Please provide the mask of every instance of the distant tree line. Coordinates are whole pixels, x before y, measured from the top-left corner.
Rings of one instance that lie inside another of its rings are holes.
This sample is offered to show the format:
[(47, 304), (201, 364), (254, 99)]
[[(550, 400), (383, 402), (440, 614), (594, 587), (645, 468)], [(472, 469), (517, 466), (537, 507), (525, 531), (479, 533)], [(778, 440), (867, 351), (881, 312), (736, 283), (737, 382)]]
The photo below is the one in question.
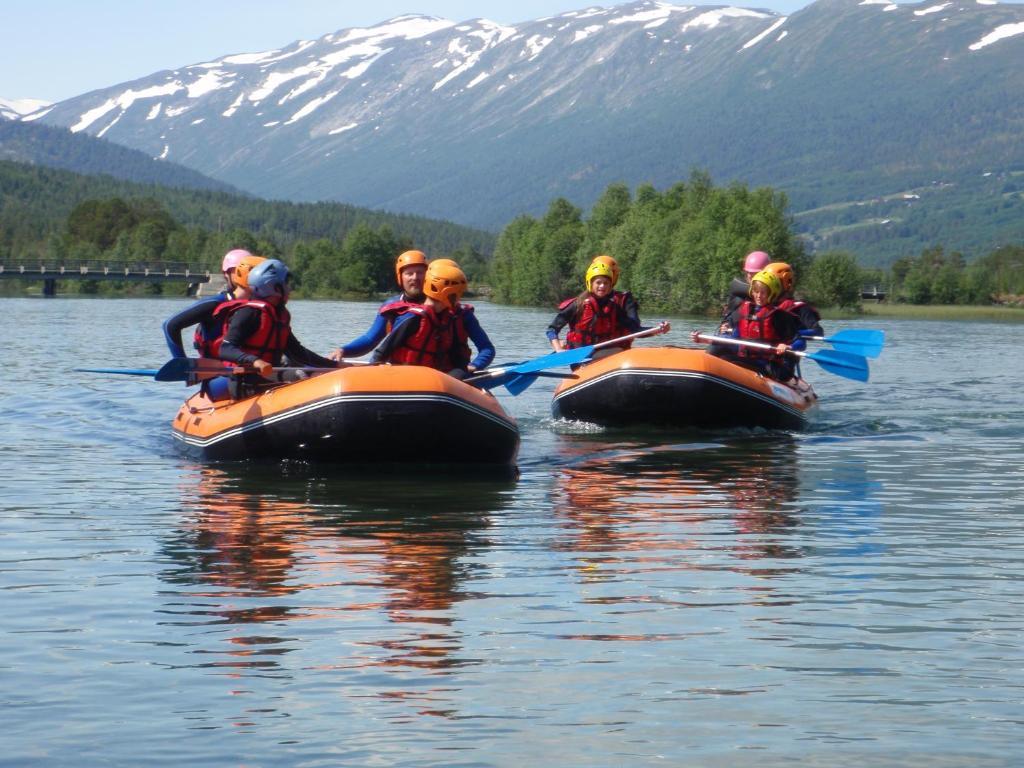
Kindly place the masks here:
[(860, 308), (862, 288), (877, 285), (891, 300), (928, 304), (1000, 304), (1024, 296), (1024, 246), (1006, 246), (967, 265), (961, 254), (945, 254), (941, 247), (925, 250), (920, 257), (899, 259), (890, 270), (862, 269), (853, 255), (844, 251), (827, 251), (813, 256), (806, 253), (788, 214), (786, 195), (768, 188), (750, 189), (741, 183), (715, 188), (706, 172), (694, 171), (689, 180), (662, 192), (644, 184), (631, 193), (626, 184), (609, 185), (587, 216), (563, 198), (555, 199), (542, 219), (523, 216), (512, 221), (499, 236), (490, 276), (495, 301), (526, 305), (552, 305), (583, 290), (584, 271), (594, 256), (604, 252), (615, 257), (623, 271), (619, 287), (633, 292), (645, 312), (714, 313), (720, 308), (732, 279), (740, 273), (743, 258), (750, 250), (763, 250), (795, 267), (798, 295), (821, 307)]
[(552, 305), (584, 289), (584, 272), (595, 254), (606, 253), (618, 260), (622, 273), (618, 288), (632, 290), (645, 312), (702, 313), (720, 307), (730, 281), (740, 272), (743, 258), (750, 250), (765, 250), (779, 260), (791, 263), (799, 274), (811, 263), (793, 232), (786, 210), (786, 196), (768, 188), (750, 189), (740, 183), (716, 189), (707, 173), (694, 171), (689, 180), (660, 193), (650, 185), (641, 185), (633, 195), (625, 184), (613, 184), (604, 191), (586, 218), (565, 199), (555, 199), (542, 219), (523, 216), (511, 222), (499, 236), (490, 276), (495, 300), (515, 304)]
[[(185, 227), (175, 220), (159, 201), (152, 198), (126, 199), (87, 199), (72, 209), (61, 231), (49, 234), (36, 254), (47, 261), (71, 265), (89, 262), (126, 262), (131, 263), (184, 262), (193, 268), (218, 272), (224, 252), (241, 247), (260, 255), (283, 259), (294, 273), (295, 296), (321, 297), (367, 296), (395, 290), (394, 260), (398, 252), (414, 247), (412, 237), (396, 235), (388, 225), (374, 227), (362, 221), (354, 225), (340, 241), (323, 238), (308, 240), (259, 236), (241, 228), (221, 233), (195, 226)], [(66, 281), (60, 288), (65, 292), (94, 293), (161, 293), (169, 284), (110, 281)], [(445, 252), (434, 252), (430, 256), (446, 256), (458, 260), (472, 281), (483, 276), (488, 266), (483, 254), (467, 244)]]
[(350, 237), (365, 241), (367, 231), (379, 234), (384, 244), (413, 245), (432, 257), (462, 254), (471, 272), (478, 273), (485, 256), (493, 252), (494, 234), (424, 217), (376, 211), (337, 203), (302, 204), (262, 200), (220, 192), (169, 188), (0, 160), (0, 258), (49, 258), (70, 256), (77, 259), (112, 258), (129, 261), (158, 259), (187, 263), (197, 268), (217, 268), (224, 251), (237, 246), (302, 262), (313, 249), (320, 257), (315, 265), (321, 273), (309, 276), (309, 290), (364, 292), (372, 291), (375, 284), (349, 280), (342, 285), (328, 285), (323, 272), (349, 266), (343, 252)]
[(865, 283), (881, 285), (887, 290), (889, 300), (920, 305), (936, 304), (947, 305), (957, 304), (965, 305), (1009, 304), (1024, 305), (1024, 245), (1007, 245), (969, 263), (957, 252), (946, 253), (942, 246), (925, 249), (919, 257), (898, 259), (888, 270), (868, 270), (864, 272)]

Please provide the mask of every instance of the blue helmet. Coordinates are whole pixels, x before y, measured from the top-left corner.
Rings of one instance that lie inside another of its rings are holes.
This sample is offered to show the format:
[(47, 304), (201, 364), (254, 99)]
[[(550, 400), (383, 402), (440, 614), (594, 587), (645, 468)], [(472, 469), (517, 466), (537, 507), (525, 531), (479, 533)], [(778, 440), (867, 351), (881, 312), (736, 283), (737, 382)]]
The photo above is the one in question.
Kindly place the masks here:
[(254, 298), (265, 299), (279, 293), (284, 296), (286, 285), (290, 275), (287, 266), (278, 259), (267, 259), (256, 266), (249, 272), (247, 280), (250, 293)]

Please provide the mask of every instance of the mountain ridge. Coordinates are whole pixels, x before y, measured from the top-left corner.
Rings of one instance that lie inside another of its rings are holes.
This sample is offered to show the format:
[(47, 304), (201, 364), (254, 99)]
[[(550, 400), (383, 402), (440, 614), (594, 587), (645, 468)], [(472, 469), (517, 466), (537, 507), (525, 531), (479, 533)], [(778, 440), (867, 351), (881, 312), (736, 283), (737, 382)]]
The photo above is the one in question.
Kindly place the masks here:
[[(556, 195), (588, 206), (610, 182), (668, 186), (701, 166), (720, 180), (772, 185), (789, 193), (796, 214), (860, 195), (867, 200), (934, 180), (956, 181), (986, 172), (1008, 173), (1024, 165), (1024, 150), (1015, 138), (1024, 124), (1024, 78), (1017, 63), (1024, 58), (1024, 7), (958, 2), (895, 5), (866, 0), (820, 0), (790, 15), (729, 6), (680, 6), (651, 2), (595, 7), (507, 26), (484, 20), (458, 22), (417, 15), (398, 16), (373, 27), (345, 29), (262, 53), (232, 54), (65, 100), (27, 118), (101, 136), (186, 165), (259, 195), (301, 200), (329, 199), (498, 228), (520, 213), (539, 214)], [(817, 246), (844, 245), (811, 232)]]

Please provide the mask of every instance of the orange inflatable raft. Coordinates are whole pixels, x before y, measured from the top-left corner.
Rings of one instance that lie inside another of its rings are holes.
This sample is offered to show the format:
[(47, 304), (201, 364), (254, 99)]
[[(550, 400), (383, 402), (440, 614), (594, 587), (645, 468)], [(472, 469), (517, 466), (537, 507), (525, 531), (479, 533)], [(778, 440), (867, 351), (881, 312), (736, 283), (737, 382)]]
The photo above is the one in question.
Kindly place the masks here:
[(519, 428), (492, 395), (431, 368), (415, 366), (352, 366), (279, 386), (243, 400), (210, 401), (202, 392), (191, 396), (182, 406), (172, 423), (173, 436), (191, 453), (206, 459), (223, 460), (258, 458), (281, 458), (359, 464), (406, 461), (415, 464), (513, 464), (519, 447)]
[(659, 426), (713, 428), (748, 427), (794, 430), (803, 428), (817, 398), (811, 386), (800, 378), (784, 384), (701, 350), (670, 347), (648, 347), (625, 350), (592, 362), (576, 370), (579, 378), (563, 381), (555, 391), (551, 412), (555, 417), (613, 426), (644, 424)]

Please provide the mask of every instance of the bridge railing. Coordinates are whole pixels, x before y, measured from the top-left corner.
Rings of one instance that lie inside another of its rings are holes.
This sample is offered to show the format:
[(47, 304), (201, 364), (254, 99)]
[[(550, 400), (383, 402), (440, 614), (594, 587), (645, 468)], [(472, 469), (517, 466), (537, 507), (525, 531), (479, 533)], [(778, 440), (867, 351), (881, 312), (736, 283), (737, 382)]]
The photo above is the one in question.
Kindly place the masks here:
[(27, 278), (66, 279), (88, 279), (93, 277), (111, 279), (123, 278), (128, 279), (163, 278), (171, 280), (186, 279), (195, 282), (207, 282), (211, 276), (210, 270), (183, 262), (147, 261), (116, 262), (100, 260), (50, 259), (42, 258), (8, 258), (0, 259), (0, 274), (7, 276), (23, 275)]

